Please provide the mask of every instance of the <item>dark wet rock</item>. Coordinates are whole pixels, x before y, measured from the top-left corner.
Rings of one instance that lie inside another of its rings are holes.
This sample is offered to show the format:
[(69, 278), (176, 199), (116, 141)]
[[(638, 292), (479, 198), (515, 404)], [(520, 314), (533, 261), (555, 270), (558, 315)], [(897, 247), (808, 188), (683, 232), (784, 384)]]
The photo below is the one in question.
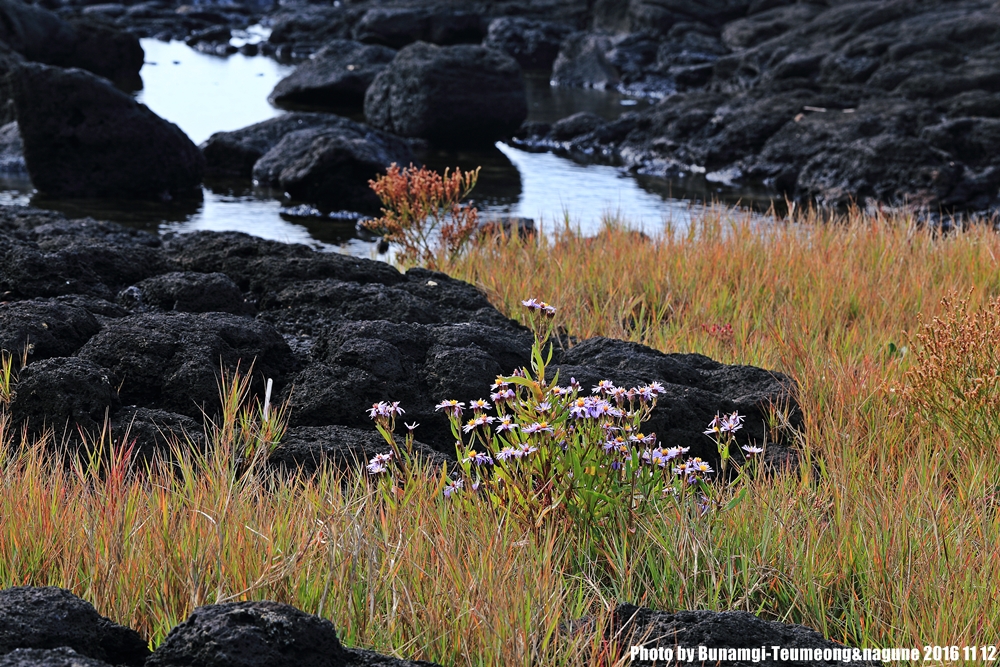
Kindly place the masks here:
[(27, 174), (27, 168), (24, 158), (23, 145), (17, 123), (12, 122), (0, 127), (0, 174)]
[(377, 210), (377, 199), (366, 182), (395, 162), (406, 165), (415, 160), (408, 145), (400, 139), (339, 116), (315, 113), (291, 113), (235, 131), (215, 133), (201, 146), (211, 175), (251, 176), (263, 184), (273, 184), (299, 198), (327, 203), (351, 210)]
[(219, 132), (214, 134), (200, 146), (206, 160), (206, 171), (211, 176), (251, 176), (256, 162), (278, 144), (284, 136), (292, 132), (303, 130), (336, 127), (341, 119), (328, 114), (310, 113), (289, 113), (231, 132)]
[(269, 45), (295, 45), (302, 50), (314, 51), (333, 39), (351, 39), (351, 25), (361, 16), (358, 12), (344, 6), (308, 5), (303, 7), (292, 7), (286, 8), (274, 15), (271, 34), (268, 39)]
[(143, 312), (151, 309), (197, 313), (212, 312), (252, 315), (255, 310), (245, 299), (241, 290), (229, 277), (221, 273), (172, 272), (148, 278), (120, 292), (117, 299), (119, 304), (133, 312)]
[(304, 245), (280, 243), (236, 232), (215, 233), (211, 232), (198, 232), (174, 237), (167, 241), (166, 250), (173, 262), (184, 271), (221, 272), (233, 279), (241, 290), (263, 295), (274, 294), (297, 282), (312, 280), (333, 279), (347, 282), (393, 284), (401, 282), (405, 279), (395, 268), (385, 263), (352, 257), (336, 253), (319, 253)]
[(352, 33), (356, 40), (369, 43), (381, 44), (394, 48), (401, 48), (418, 41), (427, 42), (440, 45), (469, 44), (479, 43), (486, 34), (486, 25), (480, 13), (475, 11), (464, 11), (448, 5), (425, 7), (374, 7), (368, 10), (354, 26)]
[[(313, 474), (326, 463), (342, 470), (364, 468), (373, 456), (392, 450), (389, 445), (373, 426), (366, 429), (331, 425), (318, 427), (302, 426), (289, 429), (281, 443), (270, 456), (268, 461), (271, 466), (288, 471), (301, 471), (306, 474)], [(414, 444), (414, 455), (428, 463), (440, 465), (449, 460), (446, 456), (415, 439)], [(397, 441), (402, 447), (405, 429), (400, 425)]]
[(105, 80), (81, 70), (67, 70), (29, 63), (19, 69), (13, 84), (13, 95), (29, 173), (36, 188), (47, 195), (62, 197), (114, 197), (167, 198), (190, 193), (201, 181), (205, 158), (177, 126), (162, 119)]
[(777, 195), (841, 207), (851, 203), (879, 202), (925, 209), (988, 211), (1000, 206), (1000, 186), (992, 126), (987, 120), (998, 117), (1000, 23), (993, 4), (985, 0), (806, 3), (779, 0), (694, 3), (641, 0), (629, 4), (596, 2), (592, 26), (606, 30), (576, 33), (565, 40), (552, 78), (563, 85), (615, 86), (622, 92), (664, 99), (657, 106), (569, 137), (556, 138), (539, 127), (523, 128), (518, 139), (521, 146), (620, 165), (638, 173), (672, 178), (704, 172), (708, 181), (763, 186)]
[(171, 456), (175, 447), (179, 447), (183, 451), (192, 449), (203, 450), (205, 441), (203, 424), (187, 416), (162, 410), (133, 407), (124, 408), (113, 417), (110, 424), (113, 440), (130, 448), (135, 461), (150, 461), (155, 455), (165, 459)]
[(400, 401), (408, 418), (421, 424), (416, 436), (439, 451), (453, 455), (453, 444), (447, 419), (434, 411), (434, 405), (442, 400), (454, 398), (463, 401), (488, 397), (490, 386), (498, 375), (507, 374), (528, 363), (532, 339), (529, 331), (487, 326), (475, 323), (432, 325), (393, 323), (382, 321), (350, 321), (332, 325), (318, 338), (312, 355), (317, 361), (307, 366), (294, 380), (295, 389), (292, 395), (292, 424), (315, 426), (337, 424), (362, 428), (372, 428), (366, 412), (377, 401)]
[(146, 641), (135, 631), (117, 624), (99, 614), (93, 606), (64, 589), (53, 587), (25, 587), (10, 588), (0, 591), (0, 655), (7, 656), (11, 665), (46, 664), (91, 667), (90, 663), (70, 661), (71, 656), (54, 656), (55, 662), (29, 662), (30, 656), (9, 656), (15, 649), (54, 649), (65, 647), (91, 659), (121, 666), (142, 666), (149, 653)]
[(144, 53), (136, 36), (113, 28), (96, 21), (81, 18), (72, 20), (70, 24), (76, 35), (73, 52), (65, 62), (49, 63), (69, 67), (78, 67), (89, 71), (132, 89), (141, 88), (142, 83), (139, 75), (144, 59)]
[(101, 332), (92, 338), (78, 353), (80, 357), (108, 368), (121, 379), (120, 390), (123, 403), (168, 410), (199, 419), (203, 410), (212, 415), (219, 407), (219, 379), (220, 367), (231, 375), (238, 367), (241, 373), (248, 373), (253, 365), (253, 391), (261, 394), (265, 378), (272, 378), (280, 389), (287, 373), (294, 371), (292, 355), (283, 338), (267, 323), (225, 313), (198, 314), (169, 312), (140, 314), (107, 322)]
[(28, 349), (28, 359), (34, 361), (51, 357), (66, 357), (72, 355), (100, 330), (100, 324), (93, 314), (83, 308), (61, 303), (53, 299), (38, 299), (0, 304), (0, 348), (9, 352), (16, 358)]
[(750, 366), (725, 365), (698, 354), (665, 354), (640, 344), (605, 338), (591, 338), (562, 353), (548, 371), (553, 375), (558, 371), (561, 383), (566, 384), (574, 376), (587, 394), (601, 380), (610, 380), (618, 386), (629, 387), (640, 386), (656, 381), (663, 383), (665, 390), (644, 429), (646, 433), (655, 432), (660, 443), (667, 447), (691, 447), (688, 456), (698, 456), (707, 461), (717, 462), (719, 458), (715, 441), (703, 433), (716, 415), (737, 412), (746, 418), (743, 429), (737, 433), (737, 445), (731, 453), (737, 461), (743, 460), (739, 446), (750, 443), (759, 446), (766, 442), (765, 461), (779, 467), (790, 465), (796, 461), (796, 455), (786, 442), (773, 442), (766, 430), (769, 407), (774, 406), (788, 411), (790, 424), (796, 428), (802, 427), (802, 415), (795, 398), (796, 384), (787, 375)]
[(383, 46), (363, 44), (347, 40), (335, 40), (326, 45), (306, 62), (298, 66), (295, 71), (277, 84), (268, 99), (275, 105), (304, 105), (334, 109), (363, 107), (365, 93), (374, 79), (395, 57), (397, 51)]
[(269, 601), (253, 601), (210, 605), (197, 608), (184, 622), (174, 627), (160, 646), (146, 663), (146, 667), (283, 667), (289, 665), (308, 667), (383, 665), (387, 667), (433, 667), (430, 663), (404, 661), (342, 646), (331, 621), (304, 612), (288, 605)]
[(324, 127), (294, 131), (287, 134), (254, 164), (253, 181), (263, 185), (275, 185), (295, 199), (324, 203), (337, 208), (373, 213), (379, 212), (379, 201), (368, 182), (383, 173), (393, 164), (407, 165), (414, 162), (415, 158), (408, 144), (399, 138), (344, 118), (336, 117)]
[(89, 360), (75, 357), (56, 357), (31, 363), (19, 371), (10, 413), (15, 424), (27, 424), (32, 433), (41, 433), (46, 427), (54, 429), (58, 443), (63, 437), (76, 438), (80, 428), (91, 437), (99, 433), (105, 418), (122, 407), (116, 388), (120, 381), (112, 371)]
[(124, 81), (136, 78), (143, 62), (143, 52), (136, 37), (99, 23), (86, 20), (66, 21), (43, 7), (14, 0), (4, 0), (0, 5), (0, 39), (29, 60), (64, 67), (79, 67), (113, 80)]
[(514, 58), (525, 69), (551, 69), (559, 53), (561, 43), (573, 30), (564, 24), (518, 17), (500, 17), (490, 23), (487, 35), (483, 42), (484, 46), (502, 51)]
[(514, 59), (502, 52), (480, 46), (463, 45), (440, 47), (421, 42), (402, 49), (392, 63), (378, 75), (366, 94), (365, 113), (367, 121), (375, 127), (406, 137), (422, 138), (437, 144), (453, 145), (476, 143), (490, 143), (513, 133), (527, 117), (525, 86), (520, 67)]
[[(639, 607), (625, 603), (615, 607), (606, 635), (610, 641), (613, 637), (621, 647), (639, 646), (648, 648), (667, 647), (674, 649), (681, 647), (696, 651), (701, 647), (716, 649), (755, 649), (777, 647), (784, 649), (846, 649), (843, 645), (830, 641), (814, 630), (805, 626), (766, 621), (744, 611), (729, 611), (719, 612), (703, 610), (668, 612)], [(789, 664), (800, 665), (828, 664), (822, 660), (786, 660), (770, 654), (755, 659), (750, 655), (741, 656), (737, 653), (732, 657), (721, 658), (723, 664), (744, 667), (755, 665), (770, 667)], [(859, 660), (833, 660), (829, 662), (857, 667), (870, 667), (882, 663), (867, 662)], [(645, 664), (651, 661), (640, 661)]]
[(112, 667), (108, 663), (82, 655), (69, 648), (62, 647), (51, 649), (17, 649), (0, 657), (0, 667)]

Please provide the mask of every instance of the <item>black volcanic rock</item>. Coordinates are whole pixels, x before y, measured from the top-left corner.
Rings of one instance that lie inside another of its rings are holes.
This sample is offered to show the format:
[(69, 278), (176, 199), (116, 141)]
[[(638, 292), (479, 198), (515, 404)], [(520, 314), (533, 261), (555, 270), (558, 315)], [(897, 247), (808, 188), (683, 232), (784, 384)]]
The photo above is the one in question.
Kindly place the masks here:
[(502, 17), (494, 20), (489, 24), (488, 33), (483, 42), (484, 46), (502, 51), (513, 57), (524, 69), (550, 69), (558, 55), (562, 41), (572, 32), (572, 28), (564, 24), (518, 17)]
[(256, 601), (209, 605), (197, 608), (185, 621), (174, 627), (163, 642), (146, 663), (146, 667), (292, 667), (435, 667), (429, 663), (400, 660), (362, 650), (349, 649), (342, 646), (331, 621), (301, 611), (289, 605), (268, 601)]
[(373, 7), (367, 10), (353, 28), (352, 34), (358, 41), (400, 48), (418, 41), (422, 41), (440, 45), (468, 44), (479, 43), (486, 33), (486, 25), (480, 12), (443, 4), (420, 7)]
[(62, 647), (51, 649), (17, 649), (0, 657), (0, 667), (113, 667), (106, 662), (82, 655), (70, 648)]
[(120, 382), (112, 371), (89, 360), (76, 357), (56, 357), (33, 362), (19, 371), (10, 408), (10, 414), (14, 423), (28, 426), (31, 433), (40, 434), (47, 428), (53, 428), (58, 444), (65, 437), (75, 441), (81, 428), (91, 439), (99, 433), (106, 417), (116, 412), (122, 405), (116, 388)]
[(9, 655), (19, 649), (58, 649), (63, 646), (95, 661), (101, 661), (120, 666), (141, 667), (149, 654), (146, 642), (139, 634), (100, 615), (91, 604), (77, 597), (67, 590), (54, 587), (32, 587), (26, 586), (0, 590), (0, 655), (6, 656), (9, 665), (45, 664), (90, 667), (90, 663), (79, 663), (71, 661), (72, 656), (55, 654), (52, 662), (31, 662), (35, 655)]
[(365, 115), (368, 122), (375, 127), (406, 137), (423, 138), (437, 144), (454, 145), (491, 143), (512, 134), (528, 116), (525, 86), (520, 67), (515, 60), (503, 52), (479, 46), (463, 45), (444, 47), (419, 42), (402, 49), (392, 63), (378, 75), (366, 94)]
[(224, 313), (193, 314), (176, 312), (158, 313), (151, 312), (110, 321), (77, 354), (82, 358), (110, 369), (121, 379), (120, 390), (122, 401), (127, 404), (164, 409), (200, 419), (203, 409), (212, 415), (219, 407), (219, 381), (220, 367), (232, 374), (238, 368), (244, 374), (253, 369), (253, 391), (261, 394), (265, 378), (272, 378), (280, 389), (287, 373), (294, 367), (290, 350), (282, 337), (267, 323)]
[(359, 108), (363, 106), (365, 94), (374, 79), (395, 57), (397, 51), (383, 46), (363, 44), (347, 40), (333, 40), (312, 56), (310, 60), (298, 66), (293, 73), (281, 80), (275, 87), (268, 99), (275, 105), (305, 105), (332, 109)]
[(252, 315), (255, 309), (246, 300), (237, 285), (223, 273), (171, 272), (148, 278), (120, 292), (117, 301), (132, 312), (141, 312), (151, 309), (197, 313), (218, 312)]
[(379, 212), (379, 200), (370, 187), (369, 182), (384, 172), (393, 164), (407, 165), (413, 163), (415, 159), (410, 147), (399, 138), (347, 119), (339, 119), (336, 124), (321, 128), (300, 130), (289, 133), (255, 163), (253, 170), (254, 181), (259, 184), (276, 186), (296, 199), (325, 203), (339, 209), (375, 213)]
[(36, 188), (47, 195), (57, 197), (169, 198), (189, 194), (200, 184), (205, 158), (177, 126), (162, 119), (105, 80), (82, 70), (68, 70), (36, 64), (24, 64), (14, 76), (12, 90), (28, 171)]
[(16, 359), (27, 349), (29, 359), (36, 360), (52, 357), (70, 356), (100, 330), (100, 324), (91, 312), (81, 307), (59, 302), (53, 299), (37, 299), (0, 304), (0, 348), (11, 353)]

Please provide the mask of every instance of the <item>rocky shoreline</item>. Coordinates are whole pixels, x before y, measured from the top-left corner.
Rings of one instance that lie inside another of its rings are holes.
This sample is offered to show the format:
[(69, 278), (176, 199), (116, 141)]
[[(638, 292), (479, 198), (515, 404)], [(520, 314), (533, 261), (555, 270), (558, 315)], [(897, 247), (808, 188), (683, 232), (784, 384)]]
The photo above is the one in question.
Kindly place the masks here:
[[(197, 440), (203, 417), (217, 412), (219, 363), (230, 373), (253, 362), (254, 391), (261, 394), (266, 378), (273, 380), (275, 397), (291, 402), (291, 430), (273, 458), (273, 464), (314, 466), (319, 458), (366, 460), (379, 442), (366, 412), (377, 401), (401, 401), (409, 417), (421, 424), (416, 436), (429, 456), (455, 456), (447, 419), (433, 408), (443, 399), (471, 400), (487, 396), (495, 377), (529, 365), (532, 333), (496, 310), (472, 285), (418, 267), (403, 273), (384, 263), (269, 241), (239, 233), (198, 233), (161, 237), (106, 222), (66, 219), (59, 214), (11, 206), (0, 211), (0, 293), (0, 346), (17, 357), (27, 348), (27, 365), (20, 370), (10, 410), (13, 423), (37, 434), (50, 427), (58, 434), (97, 433), (108, 414), (114, 438), (127, 432), (141, 458), (168, 448), (164, 433), (186, 433)], [(747, 366), (727, 366), (695, 354), (666, 354), (632, 343), (597, 337), (557, 351), (550, 370), (590, 386), (605, 378), (628, 387), (660, 380), (666, 389), (648, 427), (673, 446), (691, 447), (691, 455), (716, 460), (715, 443), (701, 432), (716, 414), (738, 411), (748, 417), (740, 444), (764, 442), (766, 413), (771, 405), (786, 407), (793, 427), (801, 424), (793, 381), (782, 374)], [(785, 441), (768, 441), (768, 456), (775, 465), (791, 465), (796, 455)]]
[[(5, 0), (0, 11), (12, 28), (0, 30), (0, 119), (19, 123), (3, 128), (4, 164), (27, 169), (36, 187), (48, 197), (172, 198), (199, 195), (203, 175), (235, 169), (244, 178), (279, 188), (297, 202), (373, 214), (372, 198), (360, 194), (371, 175), (428, 147), (468, 148), (504, 139), (525, 150), (552, 151), (580, 161), (615, 164), (635, 173), (681, 180), (697, 174), (722, 187), (747, 187), (804, 204), (842, 208), (851, 204), (899, 206), (930, 212), (994, 214), (1000, 204), (1000, 17), (995, 0), (761, 0), (586, 2), (582, 0), (498, 0), (471, 4), (438, 0), (318, 4), (257, 2), (189, 5), (163, 0), (130, 4), (82, 4), (74, 0), (47, 0), (49, 8)], [(264, 53), (302, 64), (271, 93), (273, 103), (314, 112), (313, 117), (252, 127), (212, 138), (197, 150), (173, 127), (117, 92), (103, 76), (127, 88), (142, 63), (137, 35), (186, 40), (195, 48), (224, 56), (237, 50), (230, 40), (258, 21), (270, 27), (268, 40), (243, 44), (243, 53)], [(613, 89), (659, 101), (611, 120), (581, 112), (554, 123), (526, 122), (524, 68), (549, 72), (554, 85)], [(245, 143), (248, 136), (255, 147), (241, 155), (246, 164), (215, 163), (218, 144)], [(16, 153), (23, 140), (23, 163)]]

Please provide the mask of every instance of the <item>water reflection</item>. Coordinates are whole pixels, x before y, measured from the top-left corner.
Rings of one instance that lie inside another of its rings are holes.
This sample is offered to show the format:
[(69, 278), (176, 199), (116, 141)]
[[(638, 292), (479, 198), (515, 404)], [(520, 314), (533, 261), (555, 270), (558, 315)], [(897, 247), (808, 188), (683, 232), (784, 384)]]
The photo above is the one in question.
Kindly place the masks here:
[[(547, 153), (531, 153), (500, 143), (495, 146), (462, 151), (428, 150), (417, 154), (420, 161), (439, 171), (447, 167), (483, 168), (473, 197), (485, 217), (516, 215), (530, 218), (547, 227), (567, 218), (585, 234), (597, 233), (603, 216), (611, 213), (652, 233), (668, 220), (682, 227), (698, 207), (697, 202), (723, 198), (719, 188), (702, 177), (675, 184), (659, 178), (635, 176), (610, 166), (581, 164)], [(314, 209), (286, 199), (281, 192), (252, 186), (248, 181), (210, 181), (199, 198), (162, 204), (130, 201), (52, 201), (35, 196), (30, 203), (72, 215), (109, 219), (140, 227), (164, 231), (237, 230), (276, 240), (291, 241), (371, 257), (374, 241), (355, 229), (353, 221), (329, 218), (330, 210)], [(265, 57), (249, 57), (239, 54), (223, 57), (200, 53), (181, 43), (143, 39), (146, 62), (141, 73), (145, 87), (136, 97), (159, 115), (176, 124), (198, 144), (215, 132), (238, 129), (285, 113), (265, 101), (272, 88), (294, 68)], [(650, 104), (609, 91), (550, 87), (547, 73), (526, 73), (530, 120), (551, 122), (583, 110), (611, 119)], [(26, 202), (32, 192), (29, 181), (22, 178), (0, 182), (0, 205)], [(743, 193), (745, 204), (753, 193)]]

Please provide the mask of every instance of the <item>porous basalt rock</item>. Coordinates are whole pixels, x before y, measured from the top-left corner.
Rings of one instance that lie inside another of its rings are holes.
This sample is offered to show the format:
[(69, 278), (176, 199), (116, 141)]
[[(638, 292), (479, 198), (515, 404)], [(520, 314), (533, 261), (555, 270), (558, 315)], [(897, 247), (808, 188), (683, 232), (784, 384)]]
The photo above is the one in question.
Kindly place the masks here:
[(11, 421), (19, 425), (27, 425), (32, 433), (39, 434), (49, 427), (55, 432), (57, 444), (65, 438), (76, 440), (80, 428), (90, 440), (99, 433), (106, 417), (120, 409), (121, 403), (117, 389), (120, 380), (112, 371), (92, 361), (75, 357), (55, 357), (31, 363), (19, 371), (10, 408)]
[(52, 357), (63, 357), (72, 355), (100, 330), (100, 324), (93, 314), (84, 308), (63, 303), (53, 299), (38, 299), (0, 304), (0, 348), (9, 352), (16, 358), (26, 352), (30, 359), (37, 360)]
[(224, 273), (171, 272), (148, 278), (120, 292), (117, 299), (118, 303), (133, 312), (144, 312), (152, 309), (170, 311), (201, 313), (206, 312), (221, 312), (252, 315), (256, 309), (245, 299), (241, 289)]
[(92, 338), (78, 353), (79, 357), (110, 369), (121, 379), (120, 392), (122, 401), (128, 404), (165, 409), (199, 419), (205, 410), (213, 414), (219, 407), (220, 368), (231, 374), (238, 368), (243, 373), (253, 372), (253, 389), (259, 393), (266, 378), (272, 378), (279, 387), (294, 364), (291, 352), (283, 338), (267, 323), (225, 313), (196, 314), (175, 312), (157, 313), (150, 312), (107, 322), (101, 332)]
[(333, 624), (328, 620), (306, 613), (291, 606), (270, 601), (257, 601), (208, 605), (195, 609), (185, 621), (175, 626), (146, 663), (146, 667), (281, 667), (289, 665), (304, 667), (327, 667), (334, 665), (349, 667), (380, 666), (389, 667), (435, 667), (429, 663), (399, 660), (367, 651), (345, 648), (340, 642)]
[(73, 662), (71, 657), (61, 650), (51, 657), (53, 662), (38, 663), (30, 661), (44, 656), (33, 654), (10, 655), (18, 649), (69, 649), (93, 661), (102, 661), (118, 666), (141, 667), (149, 655), (146, 641), (136, 632), (100, 615), (92, 605), (64, 589), (53, 587), (31, 587), (25, 586), (0, 590), (0, 653), (12, 665), (46, 664), (87, 667), (93, 667), (89, 662)]

